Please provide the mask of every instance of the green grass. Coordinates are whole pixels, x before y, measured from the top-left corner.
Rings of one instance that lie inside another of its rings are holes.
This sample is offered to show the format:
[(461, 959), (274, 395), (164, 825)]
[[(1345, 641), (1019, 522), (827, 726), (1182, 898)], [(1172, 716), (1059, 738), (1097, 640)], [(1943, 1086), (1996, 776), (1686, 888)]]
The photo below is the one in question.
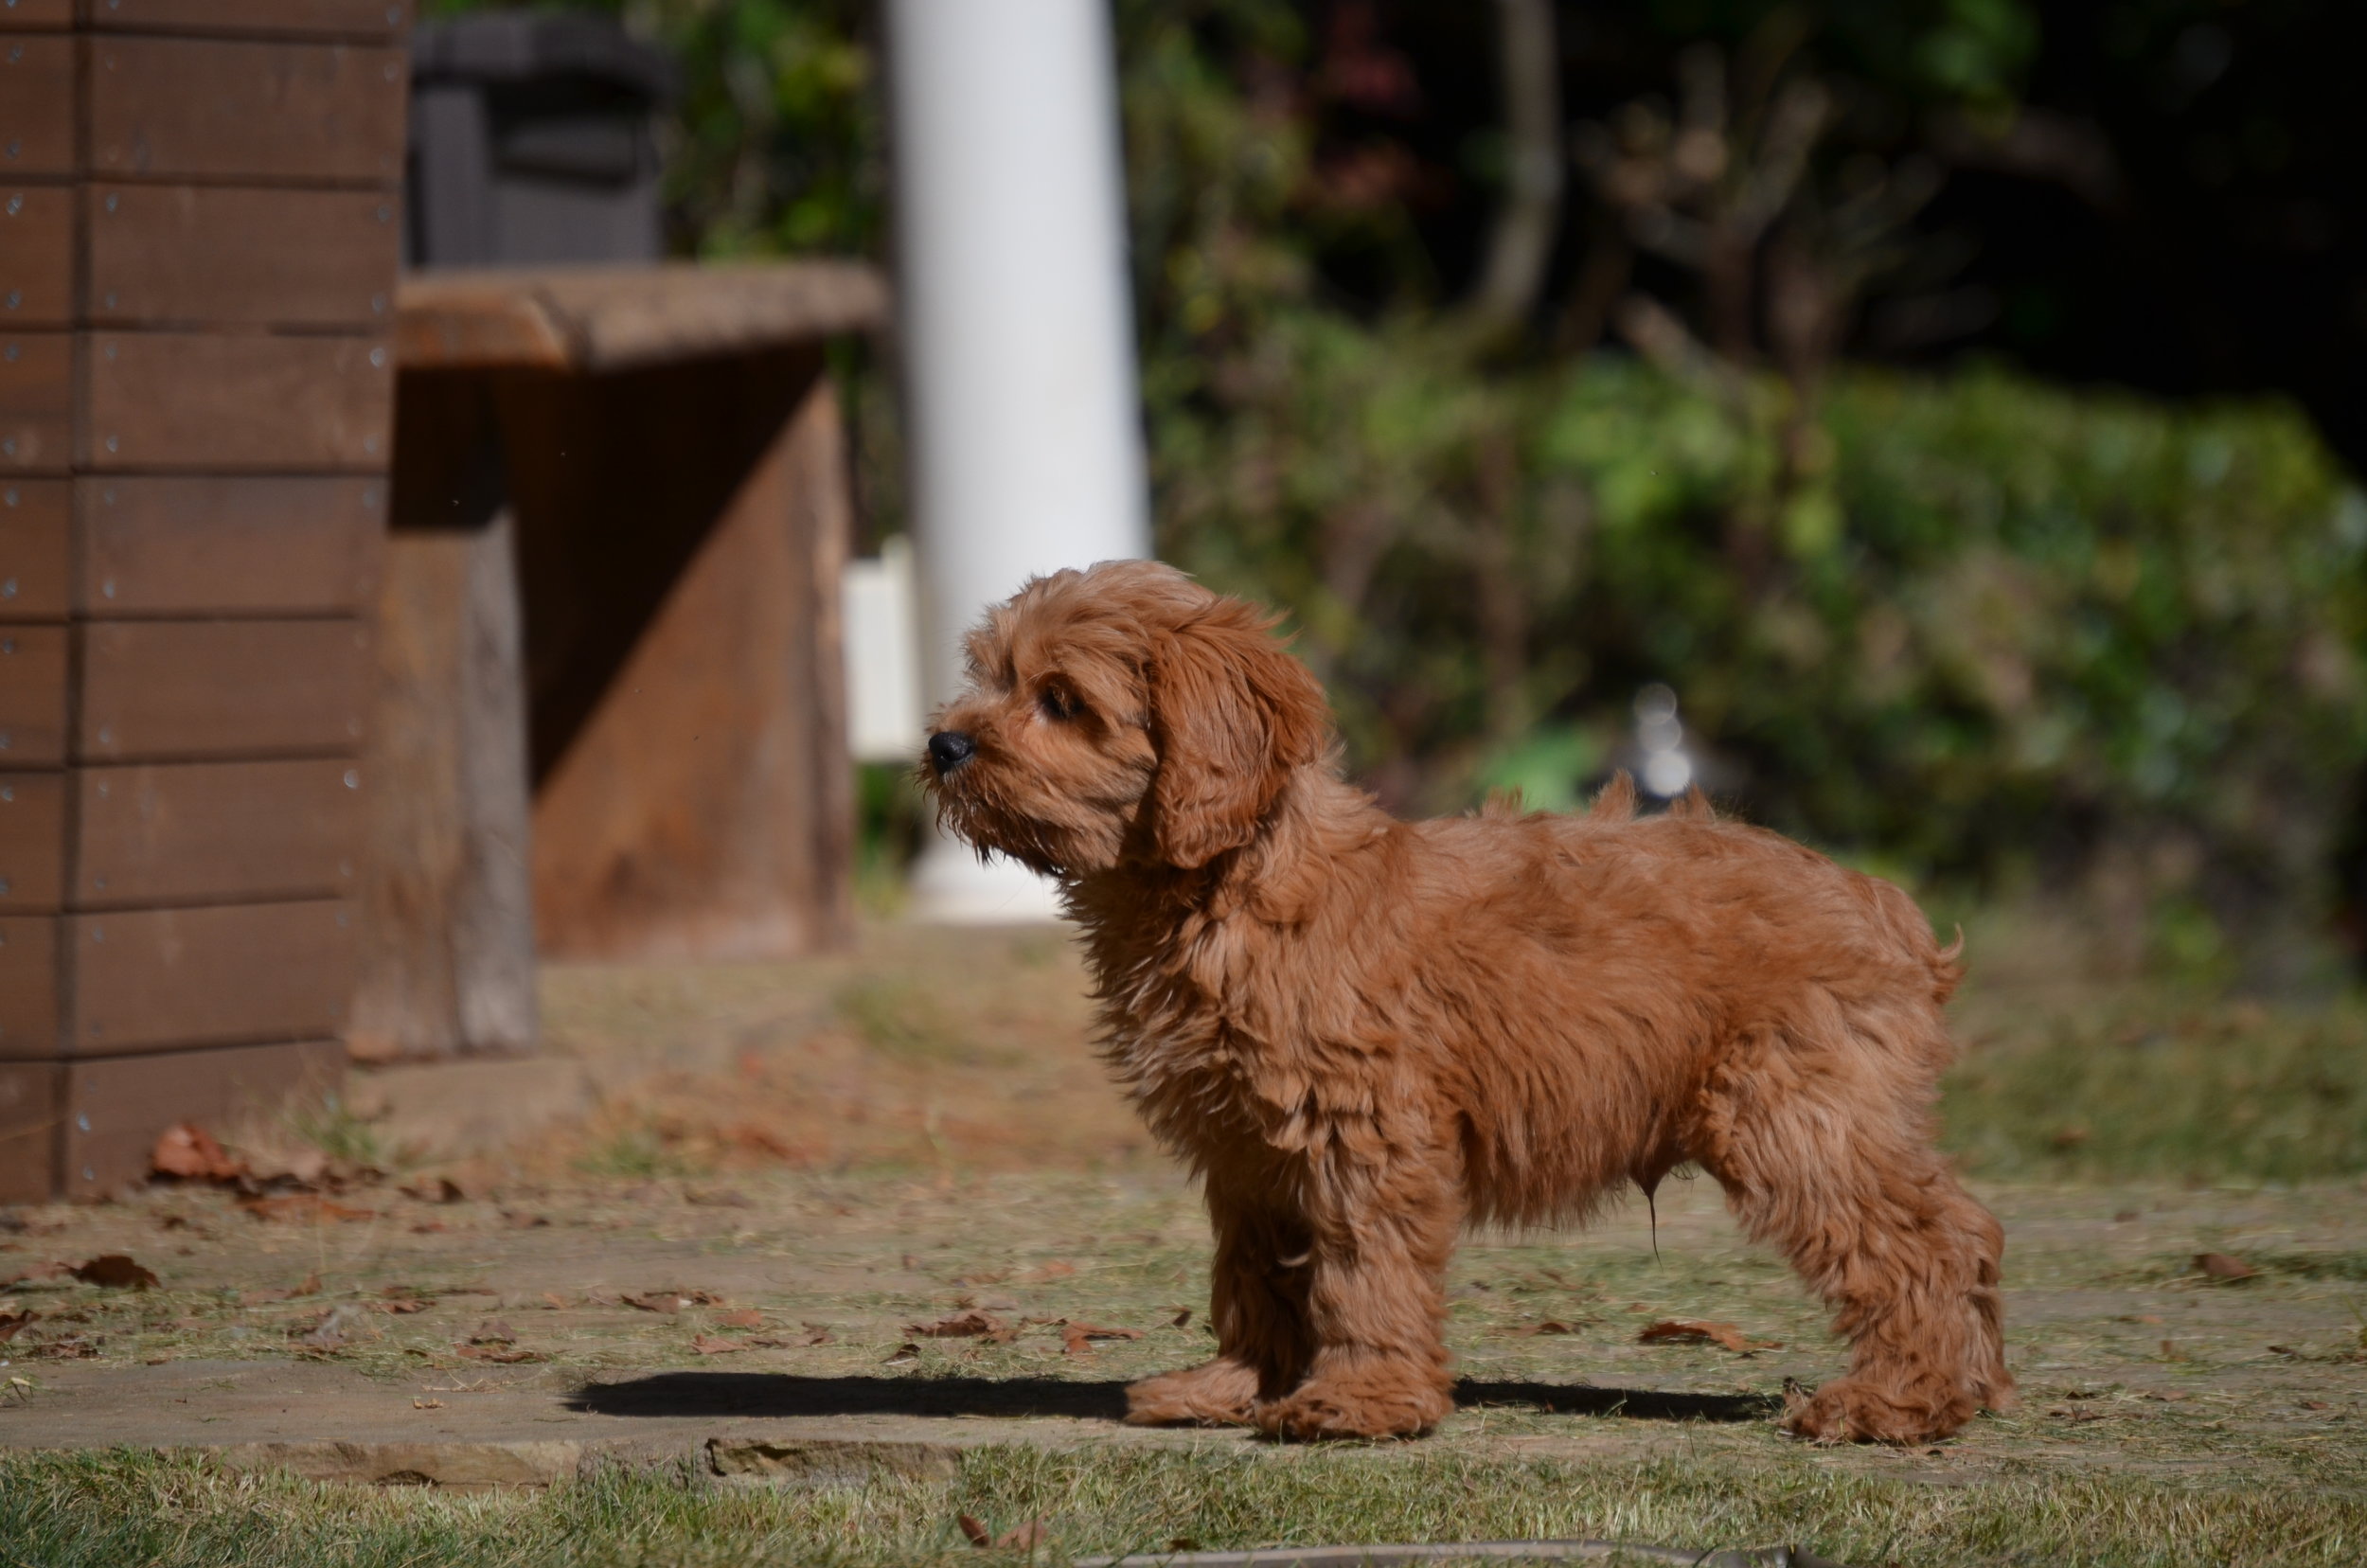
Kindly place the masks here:
[(280, 1476), (239, 1476), (202, 1462), (123, 1452), (0, 1459), (0, 1565), (49, 1568), (364, 1568), (561, 1565), (888, 1564), (982, 1560), (957, 1533), (956, 1515), (969, 1512), (998, 1531), (1041, 1517), (1051, 1528), (1041, 1560), (1191, 1542), (1213, 1549), (1262, 1543), (1591, 1537), (1692, 1546), (1798, 1543), (1857, 1566), (2041, 1562), (2052, 1565), (2351, 1564), (2367, 1536), (2367, 1498), (2306, 1486), (2261, 1487), (2230, 1476), (2197, 1486), (2125, 1474), (2015, 1478), (1965, 1487), (1825, 1473), (1810, 1450), (1744, 1470), (1692, 1458), (1584, 1463), (1486, 1460), (1399, 1450), (1267, 1451), (1223, 1455), (1133, 1452), (1079, 1455), (1008, 1449), (973, 1452), (952, 1483), (903, 1481), (817, 1490), (722, 1488), (680, 1472), (614, 1473), (537, 1493), (467, 1494), (320, 1487)]
[(2114, 1015), (2056, 1017), (2023, 1038), (1969, 1051), (1949, 1078), (1942, 1109), (1949, 1145), (1970, 1169), (1990, 1177), (2064, 1179), (2155, 1178), (2302, 1182), (2367, 1172), (2367, 1008), (2354, 998), (2320, 1008), (2271, 1008), (2245, 1001), (2183, 1003), (2166, 991)]

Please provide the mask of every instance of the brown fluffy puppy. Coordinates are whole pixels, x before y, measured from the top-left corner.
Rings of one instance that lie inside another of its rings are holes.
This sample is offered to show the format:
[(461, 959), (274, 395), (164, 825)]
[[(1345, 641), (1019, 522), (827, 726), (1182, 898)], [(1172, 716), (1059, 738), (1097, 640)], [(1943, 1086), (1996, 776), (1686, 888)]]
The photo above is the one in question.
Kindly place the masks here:
[(1822, 1439), (1926, 1440), (2010, 1401), (1997, 1288), (2002, 1232), (1931, 1147), (1934, 1080), (1951, 1054), (1940, 1009), (1959, 972), (1908, 897), (1773, 834), (1716, 818), (1699, 797), (1666, 815), (1637, 819), (1624, 776), (1582, 817), (1491, 810), (1475, 818), (1400, 823), (1338, 776), (1323, 690), (1270, 633), (1271, 617), (1156, 563), (1129, 561), (1034, 580), (969, 638), (970, 689), (940, 715), (924, 775), (952, 830), (1058, 879), (1084, 937), (1108, 1058), (1155, 1132), (1201, 1178), (1214, 1225), (1214, 1361), (1132, 1385), (1129, 1418), (1140, 1423), (1249, 1422), (1290, 1438), (1422, 1434), (1451, 1409), (1441, 1278), (1462, 1226), (1574, 1220), (1631, 1181), (1648, 1188), (1685, 1160), (1714, 1175), (1749, 1235), (1775, 1244), (1828, 1301), (1854, 1349), (1851, 1368), (1786, 1413), (1791, 1431)]

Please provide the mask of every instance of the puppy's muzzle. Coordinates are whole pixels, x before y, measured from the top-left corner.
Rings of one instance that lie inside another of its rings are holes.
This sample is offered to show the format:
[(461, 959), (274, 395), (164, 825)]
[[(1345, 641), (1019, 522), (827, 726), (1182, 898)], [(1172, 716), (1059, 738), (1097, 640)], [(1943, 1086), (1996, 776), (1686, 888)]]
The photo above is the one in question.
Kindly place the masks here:
[(952, 773), (974, 754), (976, 744), (969, 735), (955, 731), (943, 731), (934, 735), (929, 739), (927, 749), (934, 772), (941, 777)]

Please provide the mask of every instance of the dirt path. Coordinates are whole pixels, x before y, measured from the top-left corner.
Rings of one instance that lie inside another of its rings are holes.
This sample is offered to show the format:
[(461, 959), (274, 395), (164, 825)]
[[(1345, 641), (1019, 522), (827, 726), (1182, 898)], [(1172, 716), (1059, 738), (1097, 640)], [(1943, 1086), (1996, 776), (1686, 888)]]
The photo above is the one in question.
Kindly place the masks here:
[[(247, 1205), (214, 1188), (154, 1187), (105, 1205), (0, 1213), (1, 1445), (371, 1442), (494, 1446), (559, 1442), (671, 1452), (753, 1432), (898, 1442), (1110, 1440), (1124, 1381), (1205, 1355), (1207, 1233), (1191, 1194), (1154, 1153), (1092, 1059), (1076, 958), (1052, 933), (952, 933), (875, 928), (858, 953), (798, 965), (554, 971), (545, 980), (549, 1070), (587, 1084), (591, 1114), (503, 1149), (434, 1149), (437, 1113), (343, 1130), (396, 1165), (439, 1155), (465, 1196), (440, 1203), (379, 1184)], [(2359, 1486), (2367, 1471), (2367, 1207), (2350, 1185), (2284, 1190), (1986, 1187), (2009, 1232), (2010, 1354), (2027, 1402), (1930, 1451), (1826, 1450), (1819, 1466), (1949, 1481), (2093, 1467)], [(1657, 1248), (1640, 1203), (1582, 1235), (1472, 1238), (1454, 1265), (1450, 1338), (1464, 1380), (1463, 1407), (1432, 1447), (1625, 1454), (1666, 1450), (1775, 1452), (1770, 1412), (1789, 1379), (1815, 1384), (1843, 1364), (1816, 1308), (1774, 1258), (1740, 1242), (1709, 1184), (1672, 1182), (1661, 1193)], [(1731, 1324), (1753, 1350), (1638, 1343), (1641, 1328), (1667, 1318)], [(51, 1267), (123, 1253), (161, 1276), (153, 1291), (89, 1285)], [(2204, 1252), (2241, 1259), (2251, 1277), (2220, 1281), (2194, 1267)], [(971, 1313), (983, 1334), (922, 1332)], [(549, 1449), (526, 1470), (574, 1462)]]
[[(1159, 1173), (915, 1178), (774, 1174), (720, 1180), (578, 1181), (436, 1204), (381, 1187), (261, 1218), (214, 1191), (160, 1190), (116, 1205), (31, 1212), (0, 1246), (0, 1279), (119, 1251), (161, 1275), (157, 1290), (106, 1289), (60, 1276), (25, 1278), (0, 1293), (0, 1311), (33, 1315), (4, 1350), (0, 1445), (332, 1443), (594, 1443), (652, 1452), (782, 1434), (870, 1442), (1074, 1441), (1110, 1435), (1123, 1381), (1204, 1355), (1205, 1237), (1189, 1192)], [(1928, 1451), (1831, 1450), (1820, 1465), (1962, 1482), (2032, 1466), (2207, 1473), (2239, 1461), (2257, 1476), (2355, 1488), (2367, 1478), (2367, 1217), (2349, 1187), (2281, 1192), (1989, 1189), (2008, 1225), (2012, 1354), (2026, 1407)], [(1772, 1258), (1740, 1242), (1705, 1183), (1664, 1193), (1657, 1261), (1640, 1204), (1580, 1236), (1474, 1238), (1455, 1264), (1451, 1337), (1465, 1381), (1462, 1410), (1434, 1443), (1483, 1450), (1628, 1453), (1703, 1445), (1741, 1454), (1780, 1443), (1766, 1416), (1789, 1378), (1819, 1381), (1842, 1361), (1812, 1306)], [(1779, 1349), (1638, 1344), (1644, 1325), (1669, 1318), (1723, 1322)], [(942, 1339), (915, 1331), (970, 1312), (1004, 1332)], [(2191, 1263), (2203, 1251), (2244, 1259), (2253, 1277), (2216, 1281)], [(1069, 1344), (1082, 1325), (1140, 1334)]]

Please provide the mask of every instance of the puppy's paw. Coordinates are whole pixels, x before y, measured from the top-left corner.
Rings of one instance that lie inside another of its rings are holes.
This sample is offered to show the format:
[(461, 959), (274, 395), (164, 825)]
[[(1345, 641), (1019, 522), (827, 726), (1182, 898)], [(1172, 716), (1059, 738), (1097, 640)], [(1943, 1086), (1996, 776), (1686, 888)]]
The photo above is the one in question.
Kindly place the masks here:
[(1351, 1376), (1313, 1377), (1288, 1397), (1257, 1405), (1255, 1421), (1267, 1435), (1286, 1440), (1416, 1437), (1428, 1434), (1451, 1411), (1451, 1398), (1441, 1378), (1429, 1368), (1381, 1366), (1361, 1370)]
[(1825, 1383), (1811, 1394), (1790, 1394), (1780, 1424), (1783, 1431), (1812, 1441), (1827, 1444), (1857, 1441), (1908, 1444), (1931, 1441), (1952, 1434), (1976, 1414), (1977, 1400), (1961, 1395), (1928, 1399), (1845, 1378)]
[(1259, 1379), (1255, 1369), (1241, 1363), (1221, 1358), (1192, 1368), (1151, 1377), (1128, 1386), (1126, 1423), (1143, 1426), (1244, 1425), (1251, 1423)]

